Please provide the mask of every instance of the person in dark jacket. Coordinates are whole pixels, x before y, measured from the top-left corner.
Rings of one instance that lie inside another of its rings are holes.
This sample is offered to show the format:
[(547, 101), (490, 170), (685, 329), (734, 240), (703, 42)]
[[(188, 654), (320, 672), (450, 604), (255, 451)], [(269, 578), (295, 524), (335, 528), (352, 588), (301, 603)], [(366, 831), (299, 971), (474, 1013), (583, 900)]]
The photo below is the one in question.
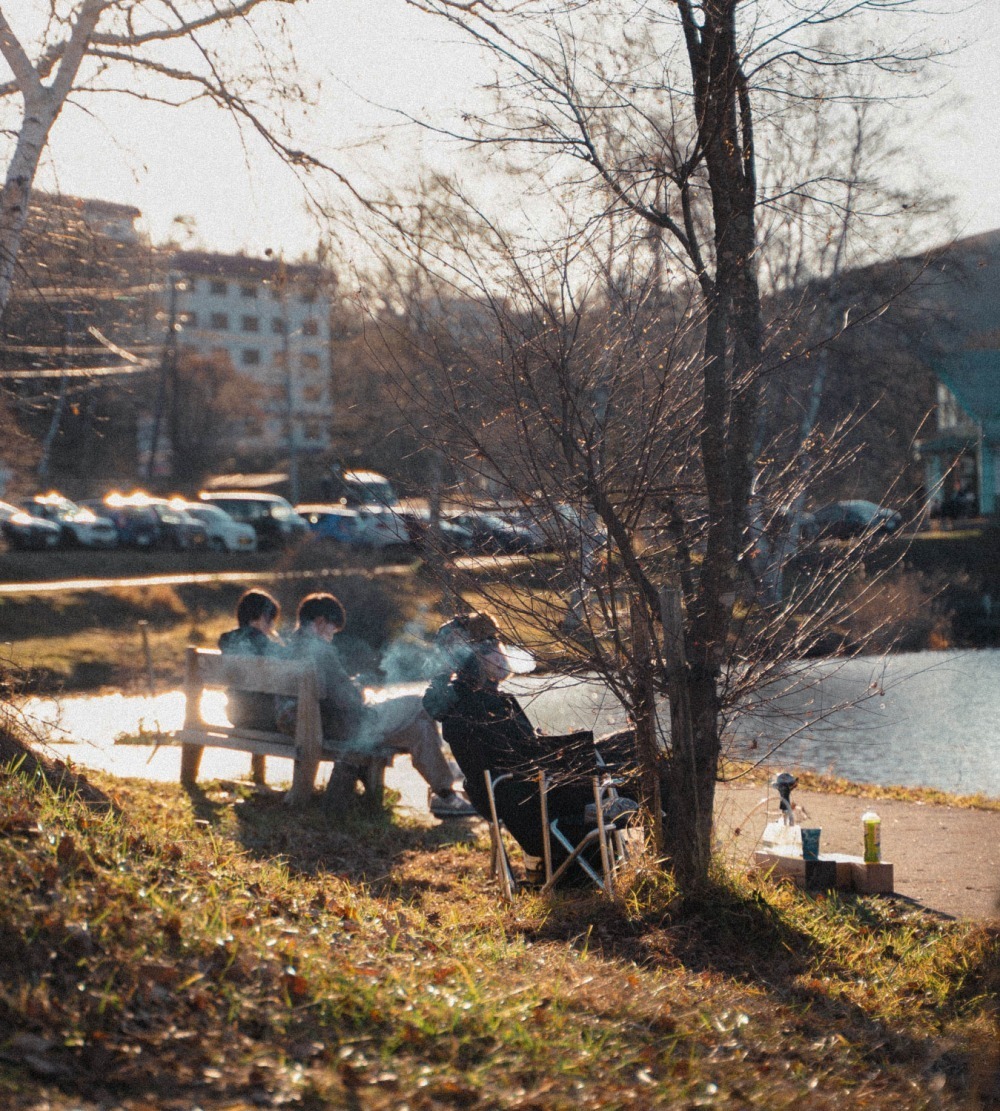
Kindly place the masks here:
[[(479, 814), (488, 820), (490, 813), (484, 773), (488, 769), (494, 777), (512, 772), (512, 777), (495, 788), (498, 816), (526, 853), (537, 858), (544, 853), (537, 771), (544, 770), (551, 785), (547, 797), (549, 819), (558, 818), (560, 827), (574, 842), (588, 829), (584, 811), (594, 800), (592, 777), (610, 771), (616, 774), (626, 769), (635, 737), (627, 731), (602, 739), (598, 748), (592, 731), (586, 730), (567, 735), (544, 735), (535, 730), (516, 697), (499, 686), (511, 672), (496, 623), (488, 614), (464, 614), (449, 622), (439, 633), (439, 645), (454, 665), (454, 671), (437, 676), (424, 694), (424, 708), (441, 723), (443, 735), (465, 777), (465, 792)], [(553, 845), (555, 867), (561, 856), (557, 846)]]
[[(270, 594), (261, 590), (248, 590), (239, 600), (236, 611), (237, 627), (222, 634), (217, 644), (223, 654), (264, 657), (280, 657), (283, 653), (284, 645), (274, 630), (280, 617), (280, 605)], [(227, 715), (234, 727), (273, 731), (277, 729), (275, 699), (273, 695), (250, 691), (230, 690), (228, 694)]]

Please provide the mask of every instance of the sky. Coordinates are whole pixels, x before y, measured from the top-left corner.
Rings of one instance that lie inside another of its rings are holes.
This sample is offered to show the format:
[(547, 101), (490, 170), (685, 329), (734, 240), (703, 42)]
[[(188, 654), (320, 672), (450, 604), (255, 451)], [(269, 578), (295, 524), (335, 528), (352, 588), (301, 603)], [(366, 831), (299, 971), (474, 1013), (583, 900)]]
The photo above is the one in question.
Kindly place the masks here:
[[(244, 142), (226, 115), (211, 107), (176, 109), (152, 106), (122, 97), (106, 97), (91, 113), (68, 108), (55, 126), (40, 184), (67, 193), (136, 205), (154, 242), (162, 242), (182, 232), (174, 217), (190, 217), (189, 246), (259, 255), (270, 249), (292, 258), (314, 249), (319, 233), (290, 171), (275, 158)], [(449, 29), (412, 11), (400, 0), (314, 0), (294, 13), (293, 30), (299, 64), (320, 85), (319, 102), (305, 126), (307, 145), (352, 175), (390, 180), (395, 171), (411, 167), (421, 155), (444, 162), (462, 157), (457, 150), (404, 124), (379, 106), (399, 108), (420, 117), (471, 96), (480, 75), (475, 55)], [(941, 239), (1000, 228), (1000, 112), (995, 94), (1000, 70), (1000, 2), (996, 0), (931, 0), (939, 14), (923, 16), (932, 41), (950, 54), (938, 64), (926, 98), (899, 112), (898, 139), (907, 146), (909, 172), (953, 196), (953, 227), (941, 227)], [(380, 123), (394, 125), (388, 136), (376, 138)]]

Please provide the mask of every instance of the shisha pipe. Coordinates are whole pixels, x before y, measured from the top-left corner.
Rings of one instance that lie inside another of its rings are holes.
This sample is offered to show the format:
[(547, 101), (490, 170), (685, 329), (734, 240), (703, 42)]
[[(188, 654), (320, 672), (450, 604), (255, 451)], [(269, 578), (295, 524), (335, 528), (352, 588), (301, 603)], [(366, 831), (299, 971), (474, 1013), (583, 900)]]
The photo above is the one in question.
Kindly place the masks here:
[(791, 792), (798, 782), (797, 777), (786, 771), (778, 774), (770, 785), (777, 790), (780, 799), (779, 811), (786, 825), (796, 825), (793, 805), (790, 798)]

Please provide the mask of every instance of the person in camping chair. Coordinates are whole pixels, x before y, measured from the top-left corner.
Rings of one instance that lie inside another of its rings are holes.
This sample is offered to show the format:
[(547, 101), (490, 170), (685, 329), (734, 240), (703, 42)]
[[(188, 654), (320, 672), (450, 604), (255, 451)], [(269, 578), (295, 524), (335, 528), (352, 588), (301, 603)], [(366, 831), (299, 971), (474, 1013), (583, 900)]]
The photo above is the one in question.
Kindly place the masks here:
[[(471, 613), (458, 616), (439, 630), (436, 643), (453, 668), (434, 678), (422, 699), (426, 711), (441, 724), (443, 736), (465, 778), (465, 793), (479, 814), (489, 821), (490, 811), (484, 773), (488, 769), (494, 777), (513, 772), (513, 778), (498, 785), (495, 794), (498, 816), (527, 855), (543, 856), (543, 835), (536, 774), (544, 769), (551, 784), (547, 799), (548, 814), (575, 843), (586, 831), (585, 808), (594, 802), (592, 776), (608, 771), (616, 776), (630, 764), (635, 738), (631, 732), (615, 733), (596, 742), (591, 730), (561, 736), (541, 734), (533, 727), (516, 697), (499, 686), (512, 672), (511, 660), (494, 619), (486, 613)], [(637, 809), (632, 799), (618, 799), (619, 809)], [(554, 843), (554, 868), (563, 856)]]

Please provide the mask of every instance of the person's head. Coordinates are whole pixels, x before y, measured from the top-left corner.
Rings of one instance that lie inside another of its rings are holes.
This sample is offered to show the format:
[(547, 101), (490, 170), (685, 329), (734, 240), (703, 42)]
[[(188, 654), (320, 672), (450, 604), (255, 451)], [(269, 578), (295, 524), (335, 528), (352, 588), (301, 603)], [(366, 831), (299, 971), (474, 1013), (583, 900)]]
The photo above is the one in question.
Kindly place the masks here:
[(270, 628), (276, 623), (280, 616), (280, 606), (276, 599), (266, 592), (261, 590), (248, 590), (242, 596), (237, 604), (236, 613), (237, 622), (240, 628), (254, 627), (266, 631), (265, 626)]
[(501, 638), (499, 626), (491, 615), (479, 611), (458, 615), (439, 629), (436, 639), (439, 647), (446, 654), (459, 679), (472, 685), (477, 685), (482, 682), (499, 683), (512, 673)]
[(301, 600), (297, 612), (297, 625), (300, 630), (311, 630), (324, 639), (330, 640), (337, 633), (343, 630), (346, 624), (346, 613), (342, 604), (333, 594), (319, 592), (308, 595)]

